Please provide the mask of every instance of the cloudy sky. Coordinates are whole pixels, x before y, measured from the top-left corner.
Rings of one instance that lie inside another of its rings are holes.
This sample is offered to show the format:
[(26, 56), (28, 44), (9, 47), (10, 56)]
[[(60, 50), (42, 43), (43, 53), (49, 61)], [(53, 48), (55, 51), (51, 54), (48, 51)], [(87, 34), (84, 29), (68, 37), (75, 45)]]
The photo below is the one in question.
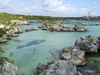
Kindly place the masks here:
[(75, 16), (73, 17), (79, 16), (83, 16), (88, 15), (88, 12), (90, 12), (90, 15), (97, 16), (99, 15), (100, 17), (100, 0), (0, 0), (0, 12), (5, 12), (17, 14), (33, 15), (37, 15), (52, 16), (62, 16), (66, 17)]

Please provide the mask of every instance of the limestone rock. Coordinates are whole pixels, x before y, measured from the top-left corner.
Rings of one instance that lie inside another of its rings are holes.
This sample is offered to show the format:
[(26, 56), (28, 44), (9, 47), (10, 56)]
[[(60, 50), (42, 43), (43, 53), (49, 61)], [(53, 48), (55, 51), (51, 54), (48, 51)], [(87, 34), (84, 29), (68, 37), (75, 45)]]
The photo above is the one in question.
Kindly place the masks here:
[(85, 65), (86, 64), (85, 57), (85, 52), (81, 50), (80, 50), (77, 48), (73, 48), (69, 47), (71, 48), (64, 48), (62, 54), (61, 52), (61, 56), (60, 57), (65, 60), (69, 60), (73, 61), (76, 65)]
[(80, 23), (74, 25), (76, 26), (74, 27), (75, 31), (82, 32), (86, 31), (88, 30), (84, 27), (86, 26)]
[(98, 53), (98, 51), (100, 44), (100, 40), (98, 40), (98, 39), (91, 36), (87, 36), (84, 38), (81, 37), (76, 40), (75, 45), (76, 46), (80, 48), (82, 50), (86, 52), (94, 52)]
[(0, 65), (0, 75), (18, 75), (18, 67), (10, 63), (6, 62), (4, 64)]
[[(52, 64), (49, 64), (45, 67), (48, 67), (39, 74), (40, 75), (82, 75), (78, 70), (77, 72), (76, 66), (72, 61), (68, 61), (62, 60), (64, 61), (57, 61)], [(42, 69), (42, 68), (41, 67), (41, 69)]]

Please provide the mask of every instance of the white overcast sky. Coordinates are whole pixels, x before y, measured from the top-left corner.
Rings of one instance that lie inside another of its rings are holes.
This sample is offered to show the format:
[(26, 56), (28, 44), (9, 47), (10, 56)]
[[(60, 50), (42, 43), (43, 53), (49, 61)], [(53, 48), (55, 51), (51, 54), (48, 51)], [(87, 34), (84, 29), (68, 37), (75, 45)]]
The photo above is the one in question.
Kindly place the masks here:
[(0, 0), (0, 12), (4, 12), (16, 14), (20, 14), (31, 15), (37, 15), (52, 16), (58, 16), (69, 17), (73, 16), (71, 17), (83, 16), (88, 15), (88, 12), (90, 12), (90, 15), (96, 16), (100, 16), (100, 0)]

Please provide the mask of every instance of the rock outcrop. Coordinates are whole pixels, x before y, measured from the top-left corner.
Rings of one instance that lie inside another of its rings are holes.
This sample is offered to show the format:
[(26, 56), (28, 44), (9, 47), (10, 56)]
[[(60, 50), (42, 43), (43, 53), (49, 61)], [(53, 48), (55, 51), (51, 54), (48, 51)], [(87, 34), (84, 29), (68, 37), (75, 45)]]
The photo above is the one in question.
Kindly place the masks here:
[(3, 63), (5, 64), (0, 65), (0, 75), (18, 75), (18, 67), (8, 62)]
[(62, 31), (67, 32), (73, 32), (75, 31), (80, 32), (84, 32), (88, 30), (85, 28), (85, 25), (79, 23), (74, 25), (76, 26), (74, 27), (69, 27), (65, 25), (63, 25), (58, 22), (59, 23), (52, 24), (44, 23), (41, 27), (42, 30), (57, 31), (58, 32)]
[(76, 24), (75, 25), (74, 30), (80, 32), (84, 32), (88, 30), (86, 29), (84, 24), (78, 23)]
[(44, 23), (41, 27), (42, 31), (43, 30), (56, 31), (58, 32), (63, 31), (68, 32), (66, 31), (73, 32), (74, 30), (74, 29), (70, 27), (64, 26), (60, 24), (46, 24)]
[(82, 50), (86, 52), (94, 52), (98, 53), (98, 52), (100, 45), (100, 40), (99, 40), (96, 38), (92, 36), (87, 36), (84, 38), (81, 37), (76, 40), (75, 45), (76, 46), (80, 48), (80, 50)]
[(29, 22), (21, 20), (13, 20), (10, 22), (14, 23), (14, 22), (18, 24), (19, 25), (29, 25)]
[(8, 37), (17, 37), (19, 33), (20, 33), (24, 32), (19, 28), (17, 27), (13, 27), (13, 28), (7, 31), (6, 32), (6, 33), (1, 36), (0, 39), (0, 43), (1, 43), (8, 42), (6, 41), (10, 38)]
[(18, 34), (23, 32), (20, 28), (16, 27), (14, 27), (6, 32), (7, 36), (15, 36), (13, 37), (18, 36)]
[(33, 28), (28, 28), (27, 27), (26, 32), (35, 30), (39, 30), (38, 29), (37, 27), (31, 27)]
[(78, 70), (77, 72), (76, 66), (72, 61), (68, 61), (62, 60), (64, 61), (57, 61), (53, 63), (49, 64), (51, 63), (47, 64), (49, 63), (43, 64), (39, 64), (37, 67), (37, 73), (40, 75), (82, 75)]
[(63, 48), (63, 51), (60, 56), (63, 60), (69, 60), (73, 61), (76, 65), (85, 65), (86, 64), (85, 57), (85, 52), (81, 50), (77, 49), (79, 48), (72, 47), (68, 47), (70, 48)]

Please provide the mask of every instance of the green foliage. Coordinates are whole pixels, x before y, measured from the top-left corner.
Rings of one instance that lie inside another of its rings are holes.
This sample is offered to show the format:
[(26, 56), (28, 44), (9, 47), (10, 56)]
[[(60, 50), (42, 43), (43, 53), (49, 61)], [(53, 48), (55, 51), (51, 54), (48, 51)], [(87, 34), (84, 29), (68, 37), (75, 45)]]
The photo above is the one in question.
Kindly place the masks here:
[(52, 62), (47, 62), (48, 64), (49, 65), (54, 63), (54, 61), (50, 61)]
[(0, 64), (3, 64), (6, 58), (2, 56), (2, 52), (3, 54), (4, 52), (0, 46)]
[(43, 16), (38, 16), (32, 15), (28, 15), (14, 14), (10, 14), (5, 12), (1, 12), (3, 13), (0, 13), (0, 23), (7, 24), (7, 26), (10, 22), (8, 21), (14, 20), (18, 20), (21, 15), (23, 18), (23, 20), (51, 20), (49, 21), (58, 20), (64, 20), (66, 19), (61, 17), (57, 17)]
[(56, 66), (59, 67), (59, 62), (57, 62)]
[(57, 70), (59, 68), (53, 68), (53, 70)]
[(33, 74), (36, 75), (40, 75), (38, 74)]
[(0, 28), (0, 36), (1, 38), (3, 34), (6, 34), (6, 29), (2, 28)]
[(14, 55), (11, 51), (10, 54), (10, 58), (13, 54)]
[(87, 36), (88, 41), (92, 43), (94, 41), (94, 37), (89, 35), (90, 36)]
[(100, 36), (96, 38), (98, 39), (99, 40), (100, 40)]
[(14, 61), (9, 59), (6, 57), (2, 56), (2, 55), (4, 52), (0, 46), (0, 64), (2, 64), (6, 61), (11, 63), (14, 64)]

